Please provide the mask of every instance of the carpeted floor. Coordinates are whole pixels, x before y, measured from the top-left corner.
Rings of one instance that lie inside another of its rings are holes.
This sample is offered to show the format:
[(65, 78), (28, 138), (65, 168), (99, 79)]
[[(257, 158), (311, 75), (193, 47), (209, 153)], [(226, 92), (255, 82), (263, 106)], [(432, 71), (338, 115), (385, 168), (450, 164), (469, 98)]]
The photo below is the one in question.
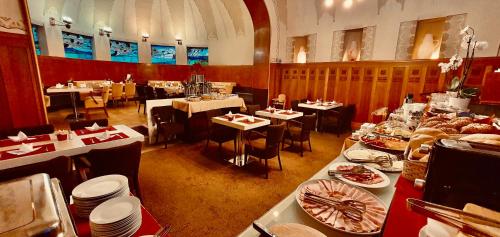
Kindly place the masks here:
[[(333, 159), (339, 154), (345, 136), (338, 137), (328, 133), (312, 133), (312, 142), (313, 152), (305, 152), (303, 158), (292, 149), (287, 148), (281, 153), (283, 167), (283, 171), (279, 171), (277, 159), (270, 160), (269, 164), (270, 168), (269, 179), (264, 179), (264, 165), (256, 161), (242, 168), (237, 167), (222, 160), (223, 157), (229, 158), (233, 150), (231, 141), (224, 145), (222, 157), (217, 151), (217, 144), (213, 143), (204, 151), (205, 142), (190, 144), (178, 142), (165, 149), (160, 146), (144, 145), (140, 168), (140, 182), (145, 206), (157, 219), (162, 224), (169, 224), (173, 225), (172, 236), (177, 237), (191, 236), (218, 237), (227, 237), (236, 236), (255, 220), (288, 195), (301, 183), (309, 178)], [(130, 102), (127, 106), (112, 107), (108, 108), (110, 124), (122, 124), (133, 126), (146, 123), (146, 117), (141, 113), (137, 113), (137, 108)], [(67, 129), (68, 125), (64, 118), (71, 110), (66, 109), (49, 113), (49, 120), (60, 129)], [(104, 115), (99, 111), (91, 117), (101, 117)]]

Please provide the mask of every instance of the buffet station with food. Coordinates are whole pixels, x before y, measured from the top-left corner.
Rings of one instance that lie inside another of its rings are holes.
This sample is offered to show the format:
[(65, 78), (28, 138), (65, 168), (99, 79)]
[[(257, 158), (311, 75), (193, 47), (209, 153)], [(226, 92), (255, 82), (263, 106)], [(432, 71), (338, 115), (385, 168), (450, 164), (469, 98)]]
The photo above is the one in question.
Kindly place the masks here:
[(344, 150), (338, 157), (307, 181), (298, 186), (296, 190), (248, 227), (240, 236), (287, 236), (291, 233), (302, 233), (296, 236), (353, 236), (357, 235), (394, 236), (437, 236), (441, 237), (470, 236), (500, 236), (500, 185), (498, 181), (498, 170), (500, 170), (500, 120), (493, 116), (470, 113), (468, 109), (449, 106), (442, 101), (450, 95), (442, 93), (432, 95), (428, 103), (412, 103), (405, 100), (404, 104), (389, 115), (387, 120), (376, 124), (365, 123), (346, 140), (355, 141), (351, 146), (344, 144)]

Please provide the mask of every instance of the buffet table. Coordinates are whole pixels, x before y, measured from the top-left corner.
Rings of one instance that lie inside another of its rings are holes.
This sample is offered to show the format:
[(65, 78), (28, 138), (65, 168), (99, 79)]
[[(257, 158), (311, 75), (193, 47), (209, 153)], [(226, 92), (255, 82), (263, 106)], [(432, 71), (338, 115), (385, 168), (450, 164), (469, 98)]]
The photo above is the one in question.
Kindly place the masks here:
[[(328, 236), (352, 236), (329, 228), (310, 217), (298, 204), (296, 200), (296, 192), (294, 191), (279, 203), (258, 219), (256, 221), (267, 227), (269, 227), (275, 224), (286, 223), (297, 223), (306, 225), (318, 230)], [(380, 198), (388, 208), (390, 205), (396, 190), (395, 184), (400, 176), (400, 173), (385, 173), (389, 178), (391, 183), (388, 187), (380, 189), (367, 189)], [(346, 162), (347, 160), (341, 153), (339, 156), (310, 178), (313, 179), (331, 179), (328, 175), (328, 170), (331, 165), (338, 162)], [(258, 232), (254, 230), (252, 226), (248, 226), (239, 236), (242, 237), (256, 237), (260, 236)], [(358, 142), (349, 149), (366, 147)]]
[(110, 134), (118, 134), (108, 140), (102, 141), (98, 141), (94, 138), (99, 135), (104, 131), (97, 131), (100, 133), (81, 133), (79, 130), (71, 132), (71, 140), (58, 141), (55, 134), (41, 135), (45, 138), (42, 138), (31, 143), (36, 147), (40, 147), (42, 148), (27, 154), (16, 156), (6, 153), (6, 151), (18, 149), (20, 145), (16, 143), (13, 144), (9, 139), (0, 140), (0, 170), (46, 161), (61, 156), (74, 156), (87, 153), (93, 149), (105, 149), (130, 144), (137, 141), (144, 141), (144, 136), (136, 131), (125, 125), (115, 125), (108, 128)]
[(188, 118), (192, 117), (192, 114), (195, 113), (224, 108), (238, 107), (242, 108), (246, 108), (245, 103), (243, 99), (236, 96), (232, 96), (225, 99), (219, 100), (204, 100), (196, 102), (191, 102), (184, 99), (177, 99), (172, 102), (172, 106), (176, 109), (186, 112), (188, 114)]

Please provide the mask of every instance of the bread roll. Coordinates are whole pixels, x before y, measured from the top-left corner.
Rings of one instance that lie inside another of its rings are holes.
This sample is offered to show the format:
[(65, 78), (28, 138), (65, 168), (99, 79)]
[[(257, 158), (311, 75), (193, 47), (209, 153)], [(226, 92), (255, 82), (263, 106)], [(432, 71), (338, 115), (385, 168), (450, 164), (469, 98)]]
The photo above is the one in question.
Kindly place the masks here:
[[(500, 212), (497, 212), (477, 205), (469, 203), (467, 203), (464, 208), (463, 211), (469, 213), (488, 218), (496, 221), (500, 220)], [(500, 228), (496, 228), (491, 226), (488, 226), (470, 222), (465, 217), (464, 221), (469, 224), (482, 231), (494, 237), (500, 237)]]
[(500, 135), (494, 134), (471, 134), (473, 135), (468, 135), (459, 139), (461, 140), (473, 142), (475, 142), (500, 146)]
[(429, 154), (426, 154), (425, 156), (420, 159), (419, 160), (419, 161), (424, 162), (428, 162), (429, 158)]
[(447, 134), (445, 133), (439, 129), (433, 128), (420, 128), (416, 130), (415, 130), (413, 134), (422, 134), (429, 135), (433, 137), (440, 135)]
[(411, 158), (413, 160), (419, 160), (428, 154), (420, 153), (420, 148), (418, 148), (413, 150), (412, 149)]
[(496, 130), (492, 125), (476, 123), (472, 123), (461, 128), (461, 133), (466, 134), (485, 133), (491, 133)]
[(423, 144), (427, 144), (432, 145), (434, 141), (434, 136), (423, 134), (415, 134), (411, 136), (409, 143), (409, 145), (412, 150), (416, 150), (417, 149)]

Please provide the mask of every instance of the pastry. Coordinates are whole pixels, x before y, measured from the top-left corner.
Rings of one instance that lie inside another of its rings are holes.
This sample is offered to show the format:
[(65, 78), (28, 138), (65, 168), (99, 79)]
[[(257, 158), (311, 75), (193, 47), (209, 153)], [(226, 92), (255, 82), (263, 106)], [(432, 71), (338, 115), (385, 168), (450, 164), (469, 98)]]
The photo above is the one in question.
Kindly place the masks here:
[(419, 161), (424, 162), (428, 162), (429, 156), (429, 154), (426, 155), (420, 159), (419, 160)]
[[(464, 207), (463, 211), (469, 213), (473, 214), (490, 219), (496, 221), (500, 220), (500, 213), (471, 203), (467, 203)], [(496, 228), (492, 226), (488, 226), (470, 222), (466, 219), (464, 219), (465, 222), (484, 232), (490, 236), (495, 237), (500, 237), (500, 228)], [(458, 233), (460, 234), (456, 236), (468, 236), (470, 235), (465, 235), (462, 233)]]
[(445, 134), (442, 130), (434, 128), (420, 128), (416, 130), (415, 129), (414, 135), (417, 134), (422, 134), (429, 135), (435, 137), (439, 135), (445, 135)]
[(469, 124), (473, 123), (473, 119), (469, 117), (456, 117), (458, 118), (451, 119), (449, 122), (449, 124), (458, 129)]
[(410, 138), (409, 145), (411, 149), (411, 150), (415, 150), (419, 148), (422, 144), (427, 144), (432, 145), (434, 141), (435, 138), (433, 136), (424, 134), (415, 134)]
[(427, 121), (422, 123), (421, 127), (432, 127), (442, 123), (444, 121), (440, 121), (435, 120), (431, 121)]
[(420, 153), (420, 148), (418, 148), (413, 150), (412, 149), (411, 158), (413, 160), (419, 160), (428, 154), (423, 153)]
[(473, 134), (461, 138), (460, 140), (475, 142), (500, 146), (500, 135), (494, 134)]
[(468, 134), (485, 133), (491, 133), (495, 131), (496, 129), (492, 125), (486, 124), (474, 123), (472, 123), (463, 127), (462, 127), (460, 132), (464, 134)]
[(439, 129), (448, 134), (457, 134), (460, 132), (457, 129), (448, 127), (441, 127), (443, 128), (439, 128)]

